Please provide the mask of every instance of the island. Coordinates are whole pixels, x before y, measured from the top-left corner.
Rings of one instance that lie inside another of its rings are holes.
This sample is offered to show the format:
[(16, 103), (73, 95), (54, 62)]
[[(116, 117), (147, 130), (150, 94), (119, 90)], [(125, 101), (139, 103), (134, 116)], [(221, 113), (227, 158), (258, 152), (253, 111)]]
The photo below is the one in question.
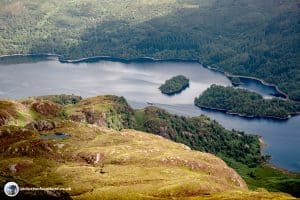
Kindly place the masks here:
[(188, 87), (189, 87), (189, 79), (182, 75), (178, 75), (178, 76), (173, 77), (170, 79), (166, 80), (164, 84), (162, 84), (159, 88), (163, 94), (171, 95), (176, 94), (181, 92)]
[(277, 98), (269, 99), (265, 99), (259, 94), (243, 89), (237, 89), (232, 87), (228, 87), (213, 85), (211, 87), (204, 91), (202, 95), (195, 99), (195, 105), (201, 108), (203, 108), (225, 112), (230, 114), (234, 114), (246, 117), (251, 117), (253, 118), (258, 117), (269, 118), (284, 119), (288, 119), (292, 115), (298, 114), (300, 110), (300, 103), (289, 100), (285, 100)]
[(239, 77), (231, 76), (229, 77), (228, 77), (231, 82), (233, 86), (238, 86), (242, 84), (242, 83)]

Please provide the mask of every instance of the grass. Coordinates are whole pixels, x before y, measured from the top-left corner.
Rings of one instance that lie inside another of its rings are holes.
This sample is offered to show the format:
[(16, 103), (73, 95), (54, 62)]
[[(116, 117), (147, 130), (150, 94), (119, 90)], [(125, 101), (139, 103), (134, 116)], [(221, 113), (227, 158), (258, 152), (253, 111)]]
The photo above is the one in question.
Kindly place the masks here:
[[(194, 151), (190, 150), (185, 146), (181, 144), (172, 142), (161, 137), (132, 130), (115, 131), (111, 129), (104, 128), (78, 123), (66, 121), (60, 128), (49, 132), (62, 131), (70, 134), (71, 138), (64, 140), (49, 140), (53, 143), (63, 143), (65, 147), (54, 150), (54, 156), (47, 159), (47, 155), (41, 155), (38, 157), (23, 156), (19, 157), (11, 156), (2, 157), (0, 162), (1, 176), (4, 177), (11, 176), (16, 180), (22, 180), (35, 186), (70, 187), (73, 189), (69, 193), (73, 199), (109, 199), (113, 198), (128, 199), (156, 199), (185, 198), (214, 196), (221, 192), (240, 191), (244, 194), (249, 192), (242, 179), (220, 159), (211, 154)], [(93, 155), (97, 152), (102, 152), (105, 156), (103, 173), (99, 173), (99, 166), (87, 163), (77, 159), (76, 156), (79, 152), (84, 152)], [(7, 169), (11, 164), (16, 164), (18, 171), (13, 173)], [(263, 196), (272, 195), (266, 192)], [(288, 197), (282, 193), (281, 197)], [(60, 160), (61, 155), (65, 158)]]
[(237, 162), (231, 159), (225, 158), (223, 157), (224, 160), (241, 175), (246, 182), (250, 189), (264, 188), (270, 191), (277, 192), (286, 192), (298, 197), (300, 196), (299, 190), (300, 184), (300, 173), (295, 173), (289, 172), (277, 169), (269, 165), (260, 165), (256, 167), (250, 168), (247, 166)]
[[(35, 130), (27, 129), (20, 126), (1, 126), (0, 131), (0, 188), (6, 181), (16, 181), (20, 186), (41, 187), (69, 187), (73, 189), (67, 193), (74, 199), (194, 199), (212, 199), (233, 198), (237, 199), (272, 198), (292, 199), (290, 195), (279, 193), (272, 193), (256, 189), (266, 185), (267, 189), (273, 191), (283, 191), (275, 186), (272, 182), (282, 180), (281, 187), (285, 181), (291, 180), (295, 181), (299, 180), (299, 176), (279, 174), (269, 168), (249, 168), (233, 161), (230, 166), (238, 169), (238, 173), (228, 166), (224, 161), (212, 154), (193, 150), (182, 144), (173, 142), (160, 136), (128, 129), (116, 130), (105, 127), (101, 127), (83, 122), (76, 122), (57, 117), (50, 119), (59, 122), (59, 126), (52, 130), (39, 132)], [(117, 112), (128, 109), (123, 99), (112, 96), (104, 96), (81, 101), (74, 105), (65, 105), (67, 109), (77, 105), (81, 109), (98, 102), (97, 109), (102, 111), (106, 109), (113, 109)], [(46, 119), (46, 117), (32, 112), (29, 108), (36, 99), (29, 101), (22, 101), (24, 106), (29, 109), (22, 109), (22, 115), (31, 117), (25, 119), (31, 120), (39, 118)], [(49, 134), (59, 132), (71, 135), (66, 139), (42, 139), (39, 134)], [(144, 119), (144, 114), (136, 111), (137, 123), (141, 125)], [(103, 158), (100, 164), (92, 164), (98, 152)], [(256, 170), (254, 173), (258, 180), (248, 178), (250, 170)], [(248, 190), (244, 179), (252, 190)], [(265, 180), (269, 177), (276, 177), (269, 179), (269, 183)], [(25, 107), (17, 106), (18, 110)], [(12, 171), (12, 165), (16, 169)], [(242, 175), (244, 181), (238, 174)]]
[[(3, 171), (17, 178), (36, 185), (51, 186), (67, 186), (72, 188), (71, 195), (86, 195), (81, 191), (88, 191), (95, 188), (95, 196), (102, 195), (102, 192), (110, 188), (116, 188), (114, 192), (119, 191), (125, 194), (128, 189), (133, 193), (142, 195), (175, 196), (180, 194), (173, 193), (174, 190), (178, 192), (181, 190), (180, 195), (184, 195), (185, 188), (192, 190), (190, 187), (192, 179), (195, 185), (202, 186), (196, 190), (210, 192), (240, 187), (231, 178), (232, 174), (237, 179), (241, 179), (221, 160), (210, 154), (190, 151), (180, 144), (174, 143), (160, 137), (131, 130), (125, 130), (120, 132), (72, 122), (65, 122), (61, 127), (52, 131), (65, 132), (72, 136), (66, 140), (50, 140), (51, 143), (62, 143), (66, 145), (60, 151), (65, 159), (60, 161), (58, 149), (54, 149), (56, 155), (46, 162), (47, 155), (41, 155), (37, 158), (16, 157), (1, 159), (0, 166)], [(85, 152), (93, 155), (97, 152), (104, 153), (105, 157), (104, 174), (99, 173), (97, 166), (88, 164), (72, 158), (80, 152)], [(14, 174), (6, 170), (9, 165), (14, 164), (22, 166), (24, 162), (32, 163)], [(10, 146), (13, 148), (22, 148), (22, 141)], [(193, 169), (188, 165), (189, 163), (198, 164), (202, 167)], [(225, 177), (220, 180), (215, 177), (217, 173), (221, 173)], [(32, 176), (34, 171), (36, 175)]]

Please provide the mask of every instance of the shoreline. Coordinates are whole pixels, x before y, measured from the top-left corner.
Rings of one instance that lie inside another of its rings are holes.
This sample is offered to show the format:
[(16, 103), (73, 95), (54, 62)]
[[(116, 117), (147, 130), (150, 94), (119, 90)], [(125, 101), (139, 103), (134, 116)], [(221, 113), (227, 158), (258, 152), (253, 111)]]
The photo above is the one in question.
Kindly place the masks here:
[[(266, 162), (265, 164), (277, 170), (283, 171), (283, 172), (287, 173), (300, 174), (300, 170), (299, 172), (288, 168), (284, 168), (276, 165), (273, 163), (272, 164), (272, 156), (270, 161)], [(258, 132), (254, 133), (252, 133), (246, 132), (246, 134), (256, 135), (258, 137), (260, 148), (261, 150), (266, 147), (269, 144), (265, 142), (263, 136), (261, 136)], [(159, 107), (159, 105), (154, 105), (157, 103), (147, 102), (147, 104), (154, 104), (152, 105), (148, 105), (144, 107), (152, 106)], [(23, 97), (19, 99), (14, 99), (16, 100), (8, 99), (6, 100), (15, 101), (19, 102), (19, 100), (23, 100)], [(24, 98), (24, 99), (31, 98), (35, 98), (40, 97), (42, 96), (30, 96), (26, 98)], [(134, 110), (139, 110), (139, 108), (134, 108), (130, 105)], [(262, 151), (261, 151), (261, 155), (265, 155)], [(87, 97), (83, 97), (83, 99), (89, 98)], [(172, 112), (168, 111), (166, 111), (170, 113)], [(160, 109), (164, 109), (164, 110), (166, 109), (162, 108)], [(225, 128), (228, 130), (231, 130), (229, 129)], [(199, 108), (198, 105), (197, 108)], [(222, 126), (224, 127), (223, 124)], [(274, 120), (273, 118), (272, 120)]]
[[(289, 174), (300, 175), (300, 171), (294, 171), (284, 168), (278, 166), (272, 163), (268, 162), (264, 164), (262, 164), (267, 166), (269, 167), (284, 173)], [(272, 156), (271, 159), (272, 161)]]
[[(274, 87), (275, 90), (280, 94), (284, 96), (284, 99), (289, 100), (289, 98), (288, 94), (287, 94), (281, 90), (280, 90), (276, 84), (269, 83), (265, 81), (262, 79), (256, 77), (240, 75), (234, 75), (222, 70), (218, 69), (214, 67), (207, 66), (207, 68), (212, 70), (215, 71), (219, 72), (225, 75), (225, 76), (229, 78), (232, 77), (241, 78), (250, 79), (258, 81), (262, 84), (266, 86)], [(204, 67), (206, 67), (205, 65)]]
[(249, 76), (239, 75), (235, 75), (231, 74), (228, 72), (215, 68), (216, 67), (207, 66), (203, 64), (197, 59), (159, 59), (151, 57), (126, 58), (121, 58), (109, 56), (99, 56), (85, 57), (77, 59), (63, 59), (63, 56), (58, 54), (46, 53), (42, 53), (38, 54), (16, 54), (0, 55), (0, 59), (2, 58), (18, 56), (24, 56), (22, 57), (31, 56), (55, 56), (60, 63), (70, 63), (77, 64), (77, 63), (105, 61), (115, 61), (124, 63), (141, 62), (178, 62), (197, 63), (207, 69), (220, 73), (224, 75), (229, 79), (232, 77), (243, 78), (255, 80), (266, 86), (274, 87), (274, 88), (279, 94), (283, 96), (283, 99), (289, 99), (289, 98), (288, 94), (287, 94), (281, 90), (280, 90), (276, 84), (269, 83), (260, 78)]
[(230, 112), (230, 111), (225, 109), (215, 108), (204, 106), (199, 106), (195, 104), (198, 108), (214, 111), (216, 111), (231, 115), (247, 118), (252, 119), (268, 119), (284, 121), (289, 119), (293, 116), (296, 116), (300, 114), (300, 113), (297, 113), (291, 114), (287, 117), (282, 117), (266, 116), (260, 116), (250, 115), (238, 113)]

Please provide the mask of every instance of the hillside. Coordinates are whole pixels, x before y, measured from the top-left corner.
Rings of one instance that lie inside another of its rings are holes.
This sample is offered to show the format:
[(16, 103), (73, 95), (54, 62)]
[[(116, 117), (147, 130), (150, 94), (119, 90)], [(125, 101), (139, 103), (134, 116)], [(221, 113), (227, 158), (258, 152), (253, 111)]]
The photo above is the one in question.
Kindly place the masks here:
[(179, 0), (116, 1), (76, 0), (72, 1), (44, 0), (2, 0), (0, 7), (0, 54), (31, 53), (51, 53), (60, 54), (65, 59), (75, 59), (93, 56), (108, 56), (125, 58), (152, 57), (163, 59), (177, 58), (198, 60), (202, 63), (235, 74), (258, 77), (268, 82), (276, 84), (294, 100), (300, 100), (299, 37), (299, 1), (277, 0), (260, 1), (256, 0), (202, 0), (198, 1), (192, 0), (183, 1)]
[[(48, 193), (42, 192), (34, 193), (39, 200), (43, 196), (52, 199), (110, 199), (114, 198), (121, 199), (200, 199), (222, 199), (226, 198), (243, 199), (255, 199), (259, 198), (270, 199), (293, 199), (289, 195), (281, 193), (272, 193), (262, 189), (250, 191), (242, 178), (221, 159), (212, 154), (191, 150), (188, 146), (165, 139), (163, 137), (126, 128), (132, 126), (140, 126), (141, 121), (137, 122), (134, 112), (128, 105), (125, 99), (114, 96), (101, 96), (84, 99), (73, 95), (56, 95), (23, 99), (15, 101), (5, 100), (0, 101), (2, 113), (8, 113), (0, 127), (0, 189), (6, 181), (15, 181), (24, 187), (53, 187), (72, 188), (71, 191), (52, 192)], [(33, 198), (33, 192), (23, 192), (19, 198)], [(155, 112), (143, 119), (152, 119)], [(99, 162), (95, 163), (97, 153), (99, 156)], [(1, 191), (0, 195), (1, 199), (5, 199)], [(207, 124), (209, 119), (205, 118)]]
[[(66, 121), (60, 123), (60, 128), (53, 129), (48, 131), (43, 131), (44, 135), (56, 132), (64, 132), (71, 136), (67, 139), (41, 139), (38, 132), (28, 129), (24, 130), (16, 127), (1, 127), (1, 159), (0, 164), (1, 174), (0, 179), (1, 185), (8, 180), (21, 181), (23, 187), (36, 186), (73, 188), (68, 193), (72, 199), (109, 199), (115, 198), (122, 199), (162, 199), (194, 197), (228, 196), (227, 192), (238, 197), (241, 193), (251, 199), (258, 197), (280, 197), (284, 199), (290, 199), (288, 195), (263, 191), (249, 192), (245, 183), (234, 170), (230, 168), (220, 159), (210, 154), (192, 151), (186, 146), (166, 140), (158, 136), (130, 130), (124, 130), (120, 132), (94, 126)], [(97, 153), (101, 154), (101, 163), (93, 164)], [(55, 194), (58, 198), (62, 197), (67, 198), (67, 193)], [(28, 197), (33, 194), (27, 193)]]

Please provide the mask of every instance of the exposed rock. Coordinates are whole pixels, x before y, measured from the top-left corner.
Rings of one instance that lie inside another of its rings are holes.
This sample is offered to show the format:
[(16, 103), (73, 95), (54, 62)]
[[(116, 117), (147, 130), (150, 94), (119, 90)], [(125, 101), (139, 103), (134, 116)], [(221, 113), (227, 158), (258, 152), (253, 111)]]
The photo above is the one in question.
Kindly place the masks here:
[(56, 122), (48, 120), (37, 120), (39, 121), (35, 121), (30, 123), (26, 125), (26, 128), (30, 129), (34, 129), (40, 131), (46, 131), (54, 129), (60, 126), (59, 125), (57, 122)]
[(90, 124), (94, 124), (98, 126), (103, 127), (107, 126), (106, 119), (106, 114), (103, 112), (94, 112), (90, 110), (84, 110), (79, 114), (72, 115), (70, 116), (71, 120), (78, 122), (86, 122)]
[(88, 163), (86, 164), (91, 164), (96, 165), (103, 166), (104, 164), (105, 157), (103, 153), (91, 153), (81, 152), (76, 155), (72, 158), (78, 161), (82, 161)]
[(60, 149), (64, 147), (66, 145), (64, 144), (60, 144), (62, 143), (58, 144), (54, 144), (54, 146), (59, 148)]
[(9, 170), (13, 173), (16, 173), (17, 171), (16, 167), (17, 165), (18, 164), (13, 164), (9, 166)]

